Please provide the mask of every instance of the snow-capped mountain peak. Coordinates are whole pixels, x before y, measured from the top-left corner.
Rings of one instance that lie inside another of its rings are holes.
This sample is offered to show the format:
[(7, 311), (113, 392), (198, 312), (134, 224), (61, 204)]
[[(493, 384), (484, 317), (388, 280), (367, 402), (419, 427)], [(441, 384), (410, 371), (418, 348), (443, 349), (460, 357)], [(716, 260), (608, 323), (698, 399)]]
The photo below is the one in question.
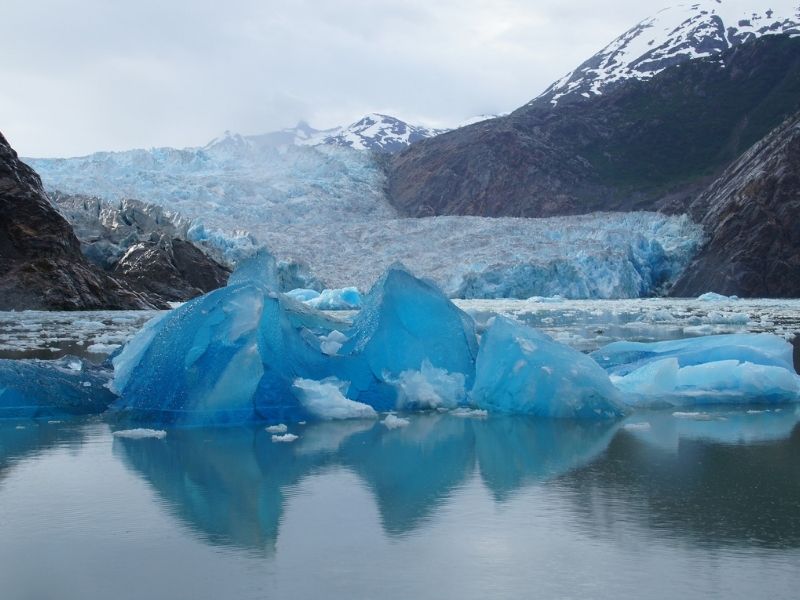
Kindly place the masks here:
[[(377, 113), (370, 113), (353, 123), (321, 137), (321, 143), (349, 147), (361, 150), (378, 150), (386, 152), (392, 152), (400, 150), (417, 141), (443, 133), (444, 129), (433, 129), (418, 125), (413, 125), (394, 117)], [(319, 138), (309, 140), (313, 145), (317, 145)]]
[(548, 100), (554, 106), (563, 98), (570, 97), (599, 95), (621, 82), (630, 79), (649, 79), (665, 69), (691, 59), (713, 57), (738, 44), (746, 43), (765, 35), (800, 35), (800, 2), (796, 0), (772, 0), (756, 8), (745, 8), (744, 2), (733, 0), (698, 0), (664, 9), (634, 26), (577, 68), (553, 84), (534, 101)]

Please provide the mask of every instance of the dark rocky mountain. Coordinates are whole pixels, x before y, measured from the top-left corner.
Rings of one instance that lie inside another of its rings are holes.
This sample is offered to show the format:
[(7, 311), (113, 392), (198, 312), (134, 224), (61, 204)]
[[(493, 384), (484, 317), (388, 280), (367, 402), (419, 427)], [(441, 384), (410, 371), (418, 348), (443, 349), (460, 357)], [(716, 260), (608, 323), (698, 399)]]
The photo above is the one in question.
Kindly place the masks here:
[(50, 195), (54, 204), (70, 223), (80, 241), (83, 254), (92, 262), (117, 278), (123, 280), (134, 289), (159, 302), (184, 301), (225, 285), (230, 271), (230, 267), (212, 258), (211, 250), (199, 247), (187, 238), (193, 221), (160, 206), (133, 199), (125, 199), (111, 203), (92, 196), (66, 194), (55, 192)]
[(704, 225), (709, 240), (673, 287), (670, 294), (677, 296), (693, 296), (709, 290), (728, 295), (779, 297), (800, 297), (800, 114), (796, 114), (755, 145), (729, 167), (690, 207), (691, 214)]
[(665, 210), (680, 212), (737, 157), (800, 108), (800, 39), (776, 34), (738, 45), (710, 58), (687, 61), (667, 69), (646, 80), (631, 79), (617, 84), (607, 93), (587, 98), (579, 96), (553, 106), (545, 96), (504, 117), (489, 120), (420, 141), (390, 160), (387, 169), (387, 189), (392, 203), (407, 216), (446, 215), (520, 216), (535, 217), (586, 213), (601, 210)]
[(44, 192), (38, 175), (20, 160), (1, 133), (0, 136), (0, 310), (25, 309), (89, 309), (102, 308), (125, 309), (152, 308), (156, 305), (121, 282), (106, 274), (86, 260), (80, 249), (80, 244), (68, 222), (51, 205)]
[(123, 278), (133, 287), (146, 293), (148, 297), (165, 301), (184, 301), (225, 285), (230, 272), (227, 268), (210, 258), (195, 245), (185, 240), (162, 235), (162, 236), (132, 245), (113, 267), (113, 273)]

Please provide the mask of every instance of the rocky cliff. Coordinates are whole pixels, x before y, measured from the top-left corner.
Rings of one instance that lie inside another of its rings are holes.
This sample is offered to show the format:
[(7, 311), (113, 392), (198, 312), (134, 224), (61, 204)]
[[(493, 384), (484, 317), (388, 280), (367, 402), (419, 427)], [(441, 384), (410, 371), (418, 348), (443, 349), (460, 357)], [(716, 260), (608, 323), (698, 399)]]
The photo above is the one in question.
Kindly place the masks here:
[(0, 133), (0, 310), (25, 309), (89, 309), (102, 308), (125, 309), (152, 308), (157, 305), (88, 262), (81, 253), (80, 244), (68, 222), (51, 205), (44, 192), (38, 175), (19, 159), (4, 137)]
[(670, 291), (673, 296), (693, 296), (709, 290), (728, 295), (779, 297), (800, 297), (800, 114), (796, 114), (755, 145), (729, 167), (690, 207), (691, 213), (702, 222), (709, 240)]

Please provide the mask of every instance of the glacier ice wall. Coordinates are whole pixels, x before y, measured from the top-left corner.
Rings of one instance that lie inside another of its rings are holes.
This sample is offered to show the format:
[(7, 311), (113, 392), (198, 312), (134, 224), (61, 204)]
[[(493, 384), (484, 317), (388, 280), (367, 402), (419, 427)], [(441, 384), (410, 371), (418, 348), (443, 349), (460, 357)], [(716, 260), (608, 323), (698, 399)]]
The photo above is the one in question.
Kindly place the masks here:
[(135, 198), (155, 203), (199, 221), (189, 231), (190, 239), (211, 248), (230, 261), (250, 254), (252, 242), (238, 230), (247, 229), (258, 243), (265, 243), (280, 261), (308, 264), (320, 283), (309, 286), (298, 279), (296, 287), (369, 289), (390, 264), (399, 260), (417, 274), (435, 281), (449, 297), (472, 298), (528, 297), (561, 295), (567, 298), (630, 298), (657, 294), (685, 268), (701, 241), (702, 229), (687, 218), (648, 213), (616, 213), (537, 219), (462, 217), (399, 219), (384, 195), (384, 174), (375, 159), (367, 153), (339, 147), (290, 147), (282, 150), (243, 142), (203, 148), (138, 150), (66, 159), (30, 159), (30, 163), (41, 175), (47, 190), (96, 195), (107, 200)]

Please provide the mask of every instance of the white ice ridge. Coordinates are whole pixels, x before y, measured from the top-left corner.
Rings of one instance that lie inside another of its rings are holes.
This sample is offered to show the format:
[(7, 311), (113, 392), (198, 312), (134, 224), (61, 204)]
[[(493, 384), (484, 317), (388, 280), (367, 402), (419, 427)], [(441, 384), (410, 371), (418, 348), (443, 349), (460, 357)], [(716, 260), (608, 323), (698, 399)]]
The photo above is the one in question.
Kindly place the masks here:
[(588, 96), (600, 94), (615, 84), (628, 79), (649, 79), (665, 69), (688, 60), (716, 56), (733, 46), (751, 41), (765, 35), (800, 35), (800, 4), (795, 0), (778, 0), (760, 3), (749, 0), (701, 0), (693, 2), (685, 2), (662, 10), (642, 21), (613, 41), (598, 53), (549, 87), (540, 97), (548, 98), (554, 106), (564, 96)]

